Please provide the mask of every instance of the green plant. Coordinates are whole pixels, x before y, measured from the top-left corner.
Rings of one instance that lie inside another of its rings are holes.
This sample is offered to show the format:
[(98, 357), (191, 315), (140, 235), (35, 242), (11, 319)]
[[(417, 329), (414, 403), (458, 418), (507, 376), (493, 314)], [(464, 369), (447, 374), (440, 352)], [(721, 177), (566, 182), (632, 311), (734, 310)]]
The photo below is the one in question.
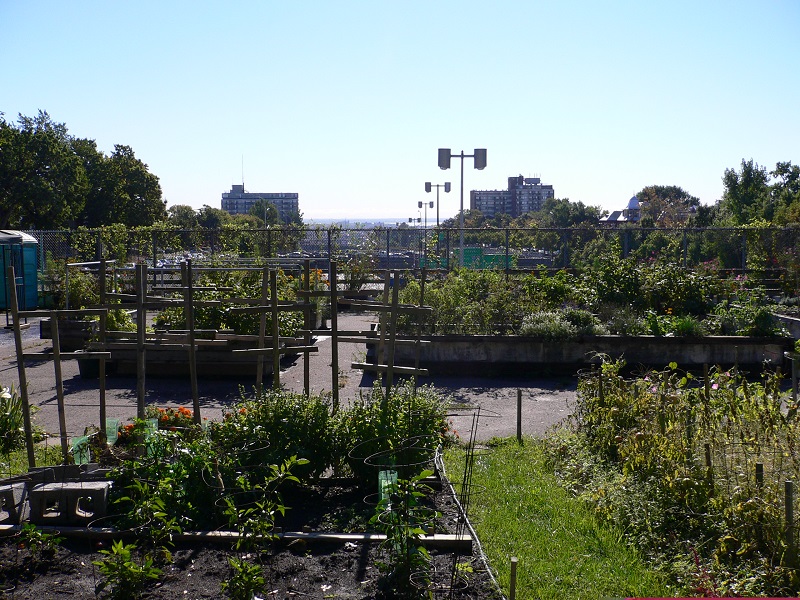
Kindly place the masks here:
[(403, 597), (424, 597), (427, 591), (419, 585), (430, 581), (430, 554), (420, 541), (428, 533), (437, 515), (436, 511), (425, 504), (424, 499), (433, 492), (431, 487), (423, 483), (426, 478), (433, 475), (433, 471), (426, 470), (407, 479), (399, 479), (394, 483), (390, 483), (384, 491), (384, 498), (379, 501), (375, 514), (369, 522), (386, 535), (386, 540), (381, 544), (388, 555), (388, 560), (378, 566), (387, 575), (390, 588)]
[(574, 339), (578, 337), (578, 328), (567, 320), (560, 311), (541, 311), (526, 315), (522, 322), (520, 329), (520, 335), (535, 337), (548, 341), (560, 341)]
[(107, 595), (112, 598), (139, 598), (147, 583), (159, 578), (162, 570), (155, 566), (151, 557), (146, 556), (141, 559), (141, 563), (134, 560), (133, 553), (136, 549), (136, 544), (126, 544), (121, 540), (114, 540), (110, 550), (104, 549), (99, 552), (106, 557), (102, 560), (93, 562), (98, 568), (104, 578), (96, 587), (96, 593), (101, 593), (111, 588)]
[(0, 454), (8, 454), (12, 451), (22, 447), (25, 441), (25, 435), (23, 425), (23, 409), (22, 400), (15, 390), (13, 386), (11, 387), (5, 387), (0, 390)]
[(447, 420), (445, 399), (432, 386), (422, 386), (415, 389), (410, 381), (403, 385), (392, 388), (389, 395), (377, 383), (370, 394), (353, 400), (348, 407), (337, 412), (335, 423), (336, 451), (356, 476), (368, 482), (375, 482), (381, 465), (400, 464), (422, 464), (432, 460), (433, 454), (438, 445), (451, 443), (455, 438)]
[(20, 544), (28, 548), (34, 560), (49, 559), (53, 557), (64, 538), (60, 537), (58, 533), (51, 533), (45, 532), (34, 525), (30, 523), (25, 523), (22, 527), (20, 535)]
[(233, 571), (231, 577), (221, 583), (221, 588), (223, 592), (227, 592), (233, 600), (252, 600), (256, 593), (262, 592), (266, 583), (262, 566), (251, 562), (243, 558), (237, 557), (229, 557), (229, 563)]
[(307, 396), (300, 394), (266, 389), (262, 391), (255, 391), (251, 398), (244, 399), (225, 414), (222, 421), (213, 423), (209, 426), (210, 439), (225, 452), (234, 452), (243, 456), (251, 464), (269, 465), (282, 463), (291, 456), (299, 456), (305, 460), (301, 468), (296, 465), (295, 475), (302, 478), (321, 475), (328, 467), (337, 465), (331, 432), (331, 407), (328, 397), (320, 395)]

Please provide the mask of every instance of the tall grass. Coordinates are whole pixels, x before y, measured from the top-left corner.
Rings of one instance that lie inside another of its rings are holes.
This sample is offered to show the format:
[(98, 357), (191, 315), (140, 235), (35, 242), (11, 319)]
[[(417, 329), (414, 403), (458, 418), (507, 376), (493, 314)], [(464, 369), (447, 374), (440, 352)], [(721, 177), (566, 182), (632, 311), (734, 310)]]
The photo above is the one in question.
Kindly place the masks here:
[[(598, 521), (590, 509), (563, 489), (549, 467), (542, 443), (527, 438), (521, 446), (514, 440), (496, 440), (488, 453), (476, 456), (472, 480), (471, 518), (503, 591), (508, 595), (510, 579), (510, 557), (518, 557), (516, 597), (546, 599), (648, 596), (669, 596), (672, 592), (659, 575), (646, 568), (635, 551), (626, 545), (619, 530)], [(448, 451), (445, 456), (449, 476), (458, 487), (458, 478), (463, 471), (465, 452), (462, 448)]]

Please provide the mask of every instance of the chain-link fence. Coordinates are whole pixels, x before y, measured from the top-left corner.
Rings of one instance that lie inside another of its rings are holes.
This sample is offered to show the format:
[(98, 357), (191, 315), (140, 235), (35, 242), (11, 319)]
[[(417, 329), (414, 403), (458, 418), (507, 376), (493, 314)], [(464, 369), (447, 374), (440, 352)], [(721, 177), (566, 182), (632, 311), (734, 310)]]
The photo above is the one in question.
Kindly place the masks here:
[(762, 275), (795, 279), (800, 265), (800, 228), (688, 228), (680, 229), (587, 227), (566, 229), (546, 228), (512, 229), (379, 228), (361, 229), (290, 227), (249, 230), (235, 228), (182, 230), (112, 226), (95, 230), (27, 231), (39, 241), (39, 270), (51, 259), (81, 262), (104, 259), (123, 263), (145, 261), (154, 266), (173, 264), (187, 258), (215, 260), (251, 260), (261, 258), (308, 258), (323, 261), (334, 259), (345, 263), (359, 261), (378, 269), (434, 268), (451, 269), (460, 265), (472, 268), (497, 268), (509, 270), (530, 270), (543, 266), (551, 268), (579, 268), (610, 257), (631, 258), (642, 261), (664, 261), (688, 267), (710, 267), (723, 270), (756, 272)]

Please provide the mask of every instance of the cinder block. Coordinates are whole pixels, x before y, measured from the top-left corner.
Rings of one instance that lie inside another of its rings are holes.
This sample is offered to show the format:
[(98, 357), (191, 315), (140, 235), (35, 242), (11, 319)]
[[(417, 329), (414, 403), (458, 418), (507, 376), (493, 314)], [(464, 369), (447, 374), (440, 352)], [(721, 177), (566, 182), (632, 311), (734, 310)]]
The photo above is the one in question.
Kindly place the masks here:
[(57, 525), (85, 525), (94, 520), (106, 516), (107, 512), (108, 494), (111, 485), (110, 481), (87, 481), (83, 482), (48, 483), (35, 485), (30, 491), (29, 496), (31, 522), (40, 525), (52, 524)]
[(17, 525), (28, 518), (29, 512), (27, 498), (27, 485), (23, 482), (0, 486), (0, 525)]

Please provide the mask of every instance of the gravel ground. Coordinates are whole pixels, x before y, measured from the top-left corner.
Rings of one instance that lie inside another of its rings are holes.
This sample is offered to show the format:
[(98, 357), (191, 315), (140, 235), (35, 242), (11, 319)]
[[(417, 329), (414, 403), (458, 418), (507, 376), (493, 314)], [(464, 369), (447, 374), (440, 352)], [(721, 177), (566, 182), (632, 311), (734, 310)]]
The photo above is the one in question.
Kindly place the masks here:
[[(524, 435), (540, 436), (570, 413), (576, 391), (577, 377), (548, 378), (526, 378), (522, 372), (517, 378), (485, 378), (469, 376), (428, 377), (419, 379), (419, 384), (431, 384), (452, 398), (458, 409), (453, 412), (454, 427), (464, 436), (474, 427), (476, 438), (482, 441), (495, 436), (512, 436), (516, 434), (517, 393), (520, 389), (522, 401), (522, 431)], [(66, 428), (69, 436), (82, 435), (86, 426), (99, 424), (99, 381), (80, 378), (76, 361), (62, 361)], [(27, 361), (26, 370), (31, 405), (38, 408), (34, 418), (35, 423), (54, 435), (59, 431), (54, 363)], [(202, 415), (212, 420), (221, 418), (223, 411), (241, 397), (240, 386), (250, 390), (255, 382), (229, 379), (217, 380), (200, 378), (198, 385)], [(364, 360), (365, 350), (363, 344), (339, 343), (340, 374), (338, 380), (340, 400), (344, 402), (372, 389), (373, 375), (350, 368), (351, 362)], [(191, 390), (189, 378), (159, 378), (147, 377), (146, 402), (159, 406), (192, 406)], [(107, 380), (107, 412), (109, 417), (127, 420), (136, 415), (136, 377), (110, 376)], [(310, 355), (310, 381), (313, 392), (331, 391), (333, 385), (330, 338), (322, 336), (316, 341), (320, 352)], [(16, 363), (13, 329), (0, 329), (0, 386), (19, 386), (19, 378)], [(281, 372), (281, 383), (285, 389), (303, 392), (303, 358), (299, 357), (294, 363), (285, 365)], [(50, 340), (40, 340), (38, 320), (31, 319), (29, 329), (23, 331), (23, 343), (26, 353), (50, 348)], [(339, 328), (343, 330), (366, 330), (375, 317), (362, 313), (339, 315)], [(476, 424), (473, 415), (480, 406), (480, 417)]]

